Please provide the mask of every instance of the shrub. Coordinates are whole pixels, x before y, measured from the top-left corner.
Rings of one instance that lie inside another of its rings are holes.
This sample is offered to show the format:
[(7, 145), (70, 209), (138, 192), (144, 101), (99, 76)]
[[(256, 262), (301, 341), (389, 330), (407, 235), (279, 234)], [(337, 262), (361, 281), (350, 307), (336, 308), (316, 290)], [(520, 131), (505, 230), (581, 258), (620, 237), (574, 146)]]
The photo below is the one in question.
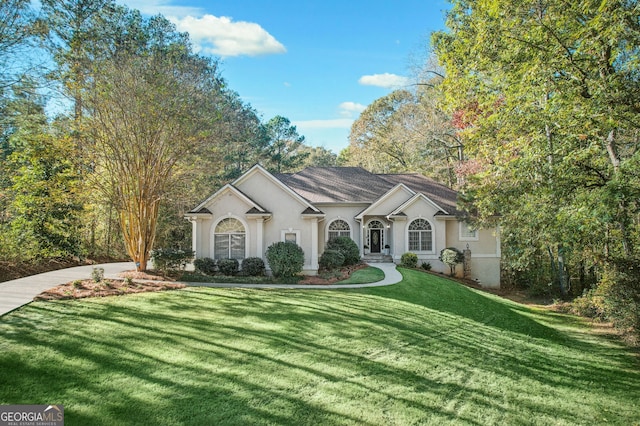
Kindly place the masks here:
[(454, 247), (450, 247), (442, 250), (439, 258), (442, 262), (450, 267), (451, 276), (455, 275), (455, 269), (457, 264), (464, 262), (464, 254), (458, 249)]
[(301, 272), (304, 264), (304, 253), (301, 247), (300, 247), (294, 242), (287, 241), (285, 242), (276, 242), (269, 246), (266, 251), (266, 256), (272, 272), (274, 276), (287, 278), (292, 277)]
[(347, 266), (357, 264), (360, 260), (360, 251), (356, 243), (350, 238), (345, 236), (333, 238), (327, 242), (325, 250), (336, 250), (340, 252), (344, 257), (343, 265)]
[(409, 268), (416, 268), (417, 264), (418, 258), (416, 254), (411, 252), (405, 252), (401, 257), (401, 266)]
[(103, 281), (104, 279), (104, 268), (98, 267), (93, 267), (91, 276), (94, 281), (94, 282), (98, 283)]
[(237, 274), (239, 269), (239, 263), (237, 259), (220, 259), (217, 263), (220, 273), (226, 276), (233, 276)]
[(319, 260), (319, 265), (322, 269), (331, 270), (341, 267), (345, 261), (345, 257), (340, 251), (336, 250), (325, 250), (321, 256)]
[(640, 260), (630, 258), (626, 259), (615, 259), (604, 268), (604, 272), (594, 292), (594, 304), (602, 310), (607, 319), (611, 320), (616, 328), (629, 332), (630, 336), (640, 340)]
[(424, 262), (421, 264), (421, 268), (427, 271), (431, 271), (432, 267), (432, 265), (428, 262)]
[(214, 259), (207, 257), (202, 258), (194, 259), (194, 267), (196, 271), (202, 273), (206, 275), (213, 275), (216, 271), (217, 265)]
[(150, 256), (155, 268), (165, 273), (169, 271), (177, 271), (185, 268), (187, 264), (194, 256), (194, 252), (191, 250), (176, 249), (170, 248), (166, 249), (160, 248), (151, 251)]
[(263, 276), (265, 273), (265, 264), (262, 258), (256, 257), (250, 257), (242, 260), (242, 268), (243, 275), (250, 276)]

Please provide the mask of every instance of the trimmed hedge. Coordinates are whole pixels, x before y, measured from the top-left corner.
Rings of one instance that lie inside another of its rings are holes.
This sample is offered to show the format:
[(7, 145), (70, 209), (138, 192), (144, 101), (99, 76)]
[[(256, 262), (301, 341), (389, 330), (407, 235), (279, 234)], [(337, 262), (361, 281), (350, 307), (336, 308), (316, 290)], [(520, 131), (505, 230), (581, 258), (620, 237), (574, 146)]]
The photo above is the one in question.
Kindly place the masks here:
[(201, 273), (208, 275), (214, 275), (216, 271), (217, 267), (216, 261), (214, 259), (207, 257), (202, 258), (198, 258), (194, 260), (194, 266), (195, 270)]
[(418, 258), (416, 254), (411, 252), (405, 252), (401, 257), (401, 266), (409, 268), (416, 268), (417, 264)]
[(221, 259), (217, 261), (218, 265), (218, 268), (221, 274), (228, 276), (233, 276), (237, 274), (239, 270), (239, 263), (237, 259)]
[(168, 248), (165, 249), (161, 248), (151, 250), (150, 257), (156, 269), (165, 272), (172, 271), (183, 270), (189, 262), (194, 257), (194, 253), (192, 250), (188, 250)]
[(335, 250), (340, 252), (344, 256), (344, 260), (343, 265), (346, 266), (357, 264), (360, 260), (360, 251), (357, 245), (351, 238), (344, 236), (330, 239), (326, 245), (325, 250)]
[(243, 258), (241, 265), (242, 274), (246, 276), (261, 276), (265, 275), (265, 264), (262, 258), (256, 257)]
[(294, 242), (287, 241), (285, 242), (276, 242), (269, 246), (266, 251), (266, 257), (272, 272), (275, 277), (283, 277), (288, 278), (293, 277), (302, 271), (304, 263), (304, 251)]
[(337, 250), (325, 250), (321, 256), (319, 260), (319, 265), (321, 269), (331, 270), (336, 269), (342, 266), (345, 262), (345, 258), (341, 252)]

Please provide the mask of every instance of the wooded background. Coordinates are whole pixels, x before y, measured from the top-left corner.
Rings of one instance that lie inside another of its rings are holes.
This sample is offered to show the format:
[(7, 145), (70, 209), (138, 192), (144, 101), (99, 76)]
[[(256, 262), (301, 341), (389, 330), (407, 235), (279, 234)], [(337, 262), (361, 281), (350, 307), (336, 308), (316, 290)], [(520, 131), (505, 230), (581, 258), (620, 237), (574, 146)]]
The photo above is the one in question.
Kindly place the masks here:
[(337, 155), (322, 148), (310, 147), (286, 117), (276, 116), (266, 121), (225, 82), (217, 59), (194, 54), (188, 37), (161, 16), (149, 18), (109, 0), (43, 0), (38, 11), (27, 0), (6, 0), (0, 4), (0, 261), (31, 263), (60, 258), (133, 259), (144, 269), (152, 247), (190, 248), (190, 228), (182, 214), (257, 162), (275, 172), (294, 172), (307, 166), (358, 165), (376, 173), (419, 172), (461, 192), (461, 205), (475, 226), (500, 226), (503, 249), (503, 286), (518, 286), (548, 297), (580, 297), (575, 305), (584, 312), (613, 320), (623, 329), (640, 329), (640, 153), (640, 9), (637, 1), (585, 0), (577, 3), (558, 0), (508, 1), (453, 0), (445, 31), (434, 33), (411, 86), (392, 92), (369, 105), (352, 126), (349, 146)]

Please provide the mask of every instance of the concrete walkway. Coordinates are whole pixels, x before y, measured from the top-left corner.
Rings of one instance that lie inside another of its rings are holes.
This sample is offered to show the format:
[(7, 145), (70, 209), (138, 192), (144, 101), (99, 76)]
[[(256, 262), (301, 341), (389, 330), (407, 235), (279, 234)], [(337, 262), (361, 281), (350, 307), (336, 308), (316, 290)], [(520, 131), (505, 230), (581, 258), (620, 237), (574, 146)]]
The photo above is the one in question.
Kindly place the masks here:
[[(35, 296), (50, 288), (76, 280), (90, 279), (93, 268), (98, 267), (104, 268), (104, 278), (118, 278), (119, 273), (135, 269), (135, 264), (131, 262), (124, 262), (95, 265), (89, 265), (70, 268), (48, 272), (0, 283), (0, 317), (32, 301)], [(190, 286), (197, 286), (227, 288), (268, 288), (291, 289), (336, 289), (359, 288), (383, 286), (395, 284), (402, 280), (402, 276), (396, 269), (396, 265), (392, 263), (378, 263), (371, 265), (382, 270), (385, 274), (385, 278), (379, 282), (364, 284), (326, 285), (299, 285), (277, 284), (247, 284), (225, 283), (184, 283)]]
[(116, 278), (119, 273), (129, 270), (134, 270), (136, 265), (132, 262), (124, 262), (120, 263), (112, 263), (96, 265), (88, 265), (63, 269), (39, 274), (0, 283), (0, 316), (12, 311), (32, 301), (34, 297), (46, 290), (59, 285), (78, 280), (90, 279), (94, 267), (99, 267), (104, 268), (104, 272), (105, 278)]
[(248, 284), (226, 283), (200, 283), (196, 282), (190, 283), (184, 283), (190, 286), (197, 286), (221, 288), (251, 288), (258, 289), (263, 288), (286, 289), (339, 289), (358, 288), (375, 287), (391, 285), (398, 283), (402, 280), (402, 275), (397, 271), (395, 263), (375, 263), (369, 265), (381, 269), (384, 273), (386, 277), (382, 280), (377, 282), (364, 284), (344, 284), (322, 285), (305, 285), (283, 284)]

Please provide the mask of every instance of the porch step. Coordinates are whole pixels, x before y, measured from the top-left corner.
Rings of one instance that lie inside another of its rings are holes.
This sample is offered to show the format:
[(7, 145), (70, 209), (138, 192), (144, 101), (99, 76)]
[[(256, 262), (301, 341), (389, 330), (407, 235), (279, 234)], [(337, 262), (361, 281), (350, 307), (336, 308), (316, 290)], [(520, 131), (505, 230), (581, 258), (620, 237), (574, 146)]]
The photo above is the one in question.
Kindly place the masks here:
[(367, 263), (392, 263), (393, 259), (391, 255), (387, 255), (380, 253), (376, 253), (372, 254), (365, 254), (363, 257), (363, 261)]

